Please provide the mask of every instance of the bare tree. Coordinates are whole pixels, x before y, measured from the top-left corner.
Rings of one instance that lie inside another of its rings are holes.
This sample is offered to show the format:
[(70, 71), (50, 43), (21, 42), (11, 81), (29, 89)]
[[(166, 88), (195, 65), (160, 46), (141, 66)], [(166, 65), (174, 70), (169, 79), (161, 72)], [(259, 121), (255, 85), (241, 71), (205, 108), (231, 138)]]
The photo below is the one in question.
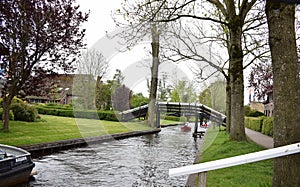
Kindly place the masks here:
[[(201, 20), (210, 21), (218, 25), (221, 31), (219, 35), (213, 36), (213, 38), (219, 38), (222, 34), (223, 44), (226, 48), (228, 56), (228, 77), (230, 81), (230, 95), (231, 105), (230, 109), (231, 113), (230, 121), (230, 139), (235, 140), (246, 140), (244, 125), (244, 91), (243, 70), (246, 66), (244, 56), (248, 53), (256, 57), (256, 55), (251, 48), (260, 44), (256, 40), (250, 44), (242, 41), (249, 38), (253, 39), (252, 35), (256, 33), (254, 31), (250, 32), (253, 29), (264, 24), (261, 20), (263, 17), (261, 10), (255, 13), (251, 12), (251, 9), (260, 9), (259, 3), (263, 1), (253, 0), (250, 1), (246, 0), (237, 1), (231, 0), (226, 0), (222, 1), (216, 0), (199, 1), (193, 0), (179, 0), (174, 2), (171, 4), (169, 3), (167, 8), (170, 14), (167, 19), (158, 21), (169, 22), (180, 20)], [(204, 11), (206, 6), (209, 6), (210, 10)], [(201, 57), (200, 61), (208, 61)], [(248, 64), (249, 64), (257, 58), (253, 58)], [(194, 49), (192, 46), (188, 49)], [(187, 55), (183, 53), (182, 55)]]
[[(295, 31), (295, 5), (283, 3), (283, 2), (267, 0), (266, 8), (269, 30), (269, 40), (272, 58), (273, 80), (273, 89), (274, 107), (276, 111), (274, 117), (274, 147), (276, 147), (299, 142), (300, 140), (300, 123), (299, 125), (300, 117), (299, 113), (300, 109), (300, 80), (298, 68), (298, 62)], [(274, 163), (273, 186), (300, 186), (300, 156), (296, 154), (289, 156), (274, 159)]]
[[(117, 26), (123, 28), (123, 32), (116, 35), (122, 38), (127, 46), (129, 48), (146, 39), (151, 37), (151, 52), (152, 56), (151, 75), (151, 79), (149, 101), (149, 105), (147, 118), (147, 122), (149, 126), (154, 126), (155, 112), (155, 105), (157, 97), (158, 75), (158, 71), (160, 63), (159, 57), (160, 45), (160, 38), (161, 34), (166, 27), (166, 24), (157, 22), (158, 19), (164, 18), (164, 12), (160, 11), (160, 2), (154, 2), (150, 0), (140, 0), (133, 2), (134, 3), (125, 0), (122, 4), (122, 9), (117, 10), (113, 17), (115, 21)], [(147, 18), (151, 17), (151, 19)]]
[(95, 109), (95, 102), (97, 95), (97, 88), (99, 88), (101, 83), (100, 79), (101, 80), (107, 71), (108, 67), (108, 63), (100, 51), (92, 50), (87, 50), (82, 52), (77, 61), (76, 60), (77, 73), (74, 78), (73, 83), (73, 89), (72, 91), (74, 96), (78, 97), (78, 99), (74, 101), (74, 107), (79, 107), (83, 109)]

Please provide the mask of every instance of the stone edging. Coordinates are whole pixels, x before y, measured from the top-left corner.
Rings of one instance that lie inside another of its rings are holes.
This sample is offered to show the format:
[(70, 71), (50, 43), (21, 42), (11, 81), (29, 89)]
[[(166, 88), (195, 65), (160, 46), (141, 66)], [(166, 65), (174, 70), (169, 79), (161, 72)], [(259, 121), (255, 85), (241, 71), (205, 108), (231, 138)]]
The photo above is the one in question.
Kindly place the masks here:
[(115, 140), (124, 139), (126, 138), (140, 136), (148, 134), (153, 134), (157, 133), (161, 131), (161, 129), (156, 129), (152, 130), (136, 131), (131, 132), (121, 133), (94, 137), (80, 138), (67, 140), (63, 140), (54, 142), (50, 142), (37, 144), (20, 146), (19, 147), (26, 150), (31, 153), (31, 158), (36, 158), (54, 153), (64, 150), (80, 147), (86, 146), (89, 144), (105, 142)]

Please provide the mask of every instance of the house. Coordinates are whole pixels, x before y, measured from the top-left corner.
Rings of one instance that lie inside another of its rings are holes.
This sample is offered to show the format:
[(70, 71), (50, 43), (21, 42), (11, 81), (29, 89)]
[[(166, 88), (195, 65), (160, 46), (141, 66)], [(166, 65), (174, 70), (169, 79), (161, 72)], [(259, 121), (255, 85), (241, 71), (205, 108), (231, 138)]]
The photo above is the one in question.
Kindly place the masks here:
[(249, 106), (250, 104), (250, 108), (253, 110), (256, 110), (260, 112), (264, 113), (264, 103), (255, 101), (250, 101)]
[(27, 96), (25, 98), (28, 102), (33, 103), (51, 103), (68, 104), (72, 102), (73, 94), (72, 96), (73, 81), (75, 74), (59, 74), (57, 75), (49, 75), (46, 79), (48, 80), (46, 80), (49, 84), (53, 85), (51, 91), (45, 95), (43, 96), (37, 96), (33, 95)]
[(274, 116), (274, 109), (273, 96), (273, 92), (269, 92), (267, 95), (267, 99), (264, 103), (264, 114), (269, 117)]

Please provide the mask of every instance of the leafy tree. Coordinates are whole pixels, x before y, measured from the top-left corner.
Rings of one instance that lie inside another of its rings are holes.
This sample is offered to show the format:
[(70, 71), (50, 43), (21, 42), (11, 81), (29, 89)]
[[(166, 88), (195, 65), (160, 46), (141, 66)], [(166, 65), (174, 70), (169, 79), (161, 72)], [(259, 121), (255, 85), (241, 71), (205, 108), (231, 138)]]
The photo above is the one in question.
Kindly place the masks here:
[(84, 14), (79, 10), (79, 6), (74, 5), (75, 0), (58, 0), (54, 1), (42, 0), (37, 1), (35, 0), (28, 1), (20, 0), (4, 0), (0, 2), (0, 43), (6, 49), (8, 53), (2, 57), (1, 61), (4, 63), (3, 72), (7, 77), (6, 83), (2, 91), (3, 97), (3, 130), (8, 132), (9, 108), (12, 98), (22, 90), (28, 92), (37, 86), (41, 77), (46, 74), (50, 74), (56, 71), (68, 71), (72, 70), (74, 58), (79, 52), (79, 49), (84, 46), (83, 41), (85, 30), (80, 28), (81, 24), (88, 19), (88, 14)]
[(99, 109), (110, 110), (112, 107), (112, 99), (113, 95), (118, 88), (121, 87), (124, 77), (122, 74), (121, 70), (117, 69), (114, 75), (112, 80), (107, 80), (107, 82), (106, 83), (101, 80), (101, 77), (98, 77), (97, 80), (95, 91), (96, 97), (95, 95), (95, 100), (96, 108)]
[(131, 108), (135, 108), (140, 106), (145, 105), (149, 102), (149, 99), (148, 98), (144, 97), (142, 93), (136, 93), (138, 94), (133, 94), (130, 101), (131, 107)]
[(173, 87), (170, 94), (170, 101), (173, 102), (178, 102), (191, 103), (196, 102), (197, 98), (194, 88), (193, 84), (192, 83), (185, 80), (179, 80), (175, 82), (174, 83), (172, 86)]
[(102, 82), (99, 78), (97, 81), (96, 92), (96, 102), (95, 100), (96, 108), (99, 110), (110, 110), (110, 109), (112, 106), (111, 102), (112, 88), (112, 84), (109, 83), (111, 82), (106, 83)]
[(205, 105), (209, 107), (212, 107), (212, 98), (210, 89), (207, 88), (201, 92), (199, 96), (199, 101), (200, 103)]
[(200, 94), (199, 99), (200, 103), (201, 103), (210, 107), (216, 110), (221, 112), (225, 112), (226, 110), (226, 82), (222, 81), (216, 81), (210, 85)]
[[(300, 123), (299, 125), (300, 117), (299, 113), (300, 109), (300, 80), (298, 68), (298, 63), (296, 39), (295, 28), (295, 5), (285, 3), (282, 1), (266, 0), (266, 12), (268, 21), (269, 33), (269, 42), (271, 51), (273, 75), (273, 95), (274, 107), (276, 110), (274, 117), (274, 147), (276, 147), (300, 142)], [(273, 186), (300, 186), (300, 158), (298, 154), (277, 158), (274, 161)]]

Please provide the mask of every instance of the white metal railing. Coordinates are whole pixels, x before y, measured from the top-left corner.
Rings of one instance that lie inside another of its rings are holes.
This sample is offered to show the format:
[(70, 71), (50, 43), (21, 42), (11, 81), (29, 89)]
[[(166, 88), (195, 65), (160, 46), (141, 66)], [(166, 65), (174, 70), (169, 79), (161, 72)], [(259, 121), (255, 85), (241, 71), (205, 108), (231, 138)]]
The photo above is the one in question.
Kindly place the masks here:
[(239, 165), (255, 162), (279, 157), (293, 154), (300, 153), (300, 142), (293, 144), (284, 146), (270, 149), (257, 152), (228, 158), (213, 161), (187, 166), (185, 166), (177, 168), (169, 169), (169, 176), (171, 177), (176, 176), (193, 174), (200, 173), (208, 171), (213, 170), (229, 167)]

